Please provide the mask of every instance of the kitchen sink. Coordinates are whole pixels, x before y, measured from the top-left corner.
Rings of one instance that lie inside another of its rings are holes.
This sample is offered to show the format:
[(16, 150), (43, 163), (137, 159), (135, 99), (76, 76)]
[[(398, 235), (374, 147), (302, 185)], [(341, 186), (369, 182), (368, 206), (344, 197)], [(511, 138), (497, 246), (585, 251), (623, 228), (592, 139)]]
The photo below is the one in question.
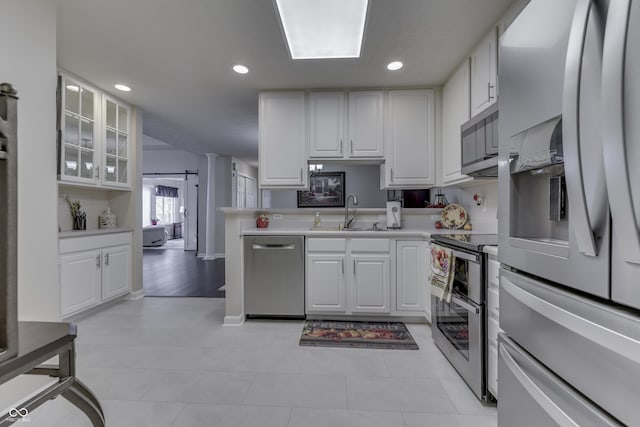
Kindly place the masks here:
[(316, 227), (315, 226), (310, 228), (310, 230), (315, 231), (329, 231), (334, 232), (338, 231), (351, 232), (358, 232), (363, 231), (361, 232), (368, 231), (366, 232), (374, 231), (379, 232), (388, 231), (385, 229), (379, 229), (381, 228), (374, 229), (373, 227), (367, 228), (354, 227), (346, 229), (342, 229), (339, 227), (322, 226)]

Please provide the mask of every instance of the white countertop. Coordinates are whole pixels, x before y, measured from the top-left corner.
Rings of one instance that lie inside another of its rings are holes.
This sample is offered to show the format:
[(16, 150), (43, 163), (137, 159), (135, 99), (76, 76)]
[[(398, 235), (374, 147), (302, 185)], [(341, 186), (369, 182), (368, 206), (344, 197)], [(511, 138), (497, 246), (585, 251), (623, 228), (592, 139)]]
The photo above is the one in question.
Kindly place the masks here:
[(498, 256), (498, 246), (484, 246), (483, 248), (483, 252), (496, 257)]
[(249, 228), (241, 231), (241, 235), (300, 235), (316, 237), (377, 237), (382, 238), (405, 237), (419, 237), (429, 239), (432, 234), (485, 234), (478, 231), (453, 230), (445, 229), (391, 229), (380, 231), (360, 230), (356, 231), (350, 230), (341, 230), (343, 231), (325, 229), (321, 230), (310, 228)]
[(120, 227), (115, 228), (92, 229), (82, 230), (77, 230), (65, 231), (59, 232), (59, 239), (60, 239), (91, 236), (118, 233), (128, 232), (132, 232), (134, 230), (130, 228)]

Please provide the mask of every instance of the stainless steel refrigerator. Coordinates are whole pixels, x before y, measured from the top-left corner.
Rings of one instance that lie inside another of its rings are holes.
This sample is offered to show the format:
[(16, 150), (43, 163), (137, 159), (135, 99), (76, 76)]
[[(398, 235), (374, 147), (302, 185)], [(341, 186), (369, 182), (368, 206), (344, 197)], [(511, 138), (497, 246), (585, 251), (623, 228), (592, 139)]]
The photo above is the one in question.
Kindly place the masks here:
[(499, 63), (500, 109), (499, 188), (500, 195), (499, 222), (500, 294), (500, 326), (498, 384), (498, 420), (500, 426), (567, 426), (640, 425), (640, 0), (532, 0), (500, 38)]

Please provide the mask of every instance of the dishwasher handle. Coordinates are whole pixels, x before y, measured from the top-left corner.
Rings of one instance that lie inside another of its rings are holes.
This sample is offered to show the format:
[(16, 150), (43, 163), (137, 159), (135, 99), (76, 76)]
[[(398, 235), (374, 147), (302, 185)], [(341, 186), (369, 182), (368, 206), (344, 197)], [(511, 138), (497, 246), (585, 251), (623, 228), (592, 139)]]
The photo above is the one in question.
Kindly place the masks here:
[(252, 245), (252, 249), (257, 250), (293, 250), (296, 248), (295, 244), (257, 244), (253, 243)]

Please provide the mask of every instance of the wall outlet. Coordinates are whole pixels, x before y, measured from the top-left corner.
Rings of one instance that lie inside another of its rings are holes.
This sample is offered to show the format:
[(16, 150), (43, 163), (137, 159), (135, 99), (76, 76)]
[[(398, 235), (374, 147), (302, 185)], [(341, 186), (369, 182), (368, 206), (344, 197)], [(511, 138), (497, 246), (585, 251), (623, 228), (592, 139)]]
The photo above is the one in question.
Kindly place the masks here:
[(383, 222), (386, 221), (386, 215), (381, 214), (379, 215), (378, 215), (377, 219), (379, 222)]
[(273, 214), (273, 215), (272, 219), (275, 220), (281, 220), (283, 219), (283, 215), (281, 214)]

